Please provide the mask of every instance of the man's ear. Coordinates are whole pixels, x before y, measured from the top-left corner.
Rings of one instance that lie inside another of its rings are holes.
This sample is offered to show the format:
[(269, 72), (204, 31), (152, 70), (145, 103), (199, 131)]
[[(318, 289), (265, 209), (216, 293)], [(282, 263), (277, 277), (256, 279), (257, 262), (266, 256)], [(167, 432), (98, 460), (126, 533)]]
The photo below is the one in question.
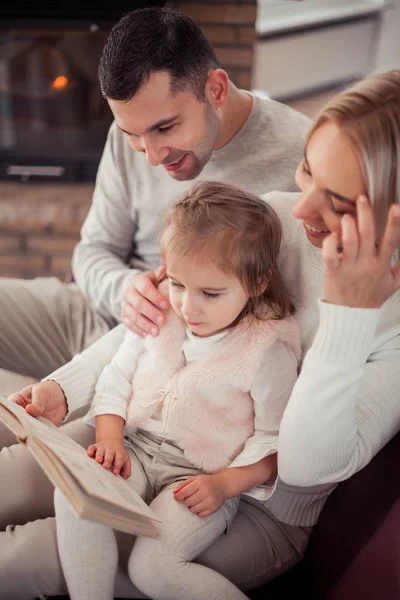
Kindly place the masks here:
[(228, 96), (229, 82), (228, 74), (222, 69), (218, 68), (210, 71), (206, 82), (205, 93), (206, 99), (212, 107), (216, 110), (222, 107), (226, 102)]

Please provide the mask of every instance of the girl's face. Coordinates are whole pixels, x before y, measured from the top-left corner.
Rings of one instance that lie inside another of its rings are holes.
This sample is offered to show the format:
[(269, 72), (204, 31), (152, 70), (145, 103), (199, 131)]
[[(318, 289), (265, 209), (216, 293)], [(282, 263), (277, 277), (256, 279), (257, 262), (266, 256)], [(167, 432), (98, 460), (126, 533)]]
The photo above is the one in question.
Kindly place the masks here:
[(198, 265), (188, 269), (187, 262), (180, 265), (174, 264), (170, 269), (167, 260), (167, 275), (169, 279), (169, 292), (170, 302), (175, 312), (182, 317), (194, 335), (201, 337), (208, 337), (229, 327), (239, 315), (249, 300), (249, 296), (237, 278), (233, 275), (226, 274), (211, 263), (204, 266)]
[(346, 213), (356, 215), (356, 199), (361, 194), (366, 194), (366, 189), (357, 155), (349, 140), (336, 124), (327, 122), (317, 129), (310, 139), (305, 152), (305, 156), (296, 171), (296, 182), (303, 193), (294, 206), (293, 213), (295, 217), (302, 220), (307, 237), (314, 246), (322, 248), (323, 240), (333, 232), (341, 236), (341, 217)]

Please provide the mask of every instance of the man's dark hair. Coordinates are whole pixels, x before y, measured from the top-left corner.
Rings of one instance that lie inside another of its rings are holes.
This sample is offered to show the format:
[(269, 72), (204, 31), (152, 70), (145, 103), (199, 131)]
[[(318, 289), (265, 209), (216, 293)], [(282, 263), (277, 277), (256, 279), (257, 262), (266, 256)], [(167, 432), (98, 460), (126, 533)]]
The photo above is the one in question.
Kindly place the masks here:
[(219, 63), (208, 40), (192, 19), (185, 15), (167, 8), (157, 8), (153, 7), (138, 10), (128, 13), (113, 27), (102, 53), (99, 68), (100, 87), (103, 95), (110, 100), (127, 101), (133, 98), (142, 86), (146, 84), (153, 73), (165, 71), (171, 74), (171, 91), (174, 92), (185, 89), (192, 89), (198, 99), (203, 101), (205, 97), (205, 87), (210, 69), (219, 68)]

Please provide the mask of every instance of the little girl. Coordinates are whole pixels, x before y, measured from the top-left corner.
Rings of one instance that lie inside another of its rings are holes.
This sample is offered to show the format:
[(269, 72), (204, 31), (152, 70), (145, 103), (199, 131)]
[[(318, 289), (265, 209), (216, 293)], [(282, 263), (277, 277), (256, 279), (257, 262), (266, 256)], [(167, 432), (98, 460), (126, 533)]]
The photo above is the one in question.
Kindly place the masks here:
[[(168, 212), (161, 242), (167, 280), (160, 284), (171, 304), (166, 324), (157, 337), (142, 339), (128, 331), (118, 351), (99, 379), (91, 408), (86, 418), (96, 424), (96, 443), (87, 448), (89, 456), (128, 481), (161, 519), (158, 539), (133, 538), (127, 572), (131, 581), (152, 599), (193, 600), (239, 600), (247, 597), (223, 576), (206, 567), (191, 562), (209, 545), (228, 530), (237, 510), (240, 495), (246, 493), (264, 501), (272, 491), (276, 474), (276, 453), (280, 421), (296, 378), (300, 351), (297, 329), (291, 316), (293, 309), (276, 264), (281, 238), (280, 222), (272, 209), (258, 197), (225, 184), (202, 183), (187, 194)], [(118, 563), (117, 547), (113, 530), (105, 525), (77, 518), (60, 492), (56, 489), (55, 500), (59, 552), (71, 600), (109, 600), (113, 598), (115, 577)]]

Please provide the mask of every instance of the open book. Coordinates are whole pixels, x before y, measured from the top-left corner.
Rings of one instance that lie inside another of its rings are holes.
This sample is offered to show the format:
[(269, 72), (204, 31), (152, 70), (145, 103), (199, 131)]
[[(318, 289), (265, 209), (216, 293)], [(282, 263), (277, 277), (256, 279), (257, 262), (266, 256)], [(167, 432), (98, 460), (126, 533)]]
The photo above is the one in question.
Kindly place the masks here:
[(136, 535), (157, 537), (157, 522), (161, 521), (122, 477), (114, 475), (88, 456), (86, 450), (46, 419), (36, 419), (27, 414), (23, 408), (0, 396), (0, 418), (15, 435), (20, 443), (25, 444), (55, 487), (59, 488), (79, 516), (106, 524), (115, 529)]

